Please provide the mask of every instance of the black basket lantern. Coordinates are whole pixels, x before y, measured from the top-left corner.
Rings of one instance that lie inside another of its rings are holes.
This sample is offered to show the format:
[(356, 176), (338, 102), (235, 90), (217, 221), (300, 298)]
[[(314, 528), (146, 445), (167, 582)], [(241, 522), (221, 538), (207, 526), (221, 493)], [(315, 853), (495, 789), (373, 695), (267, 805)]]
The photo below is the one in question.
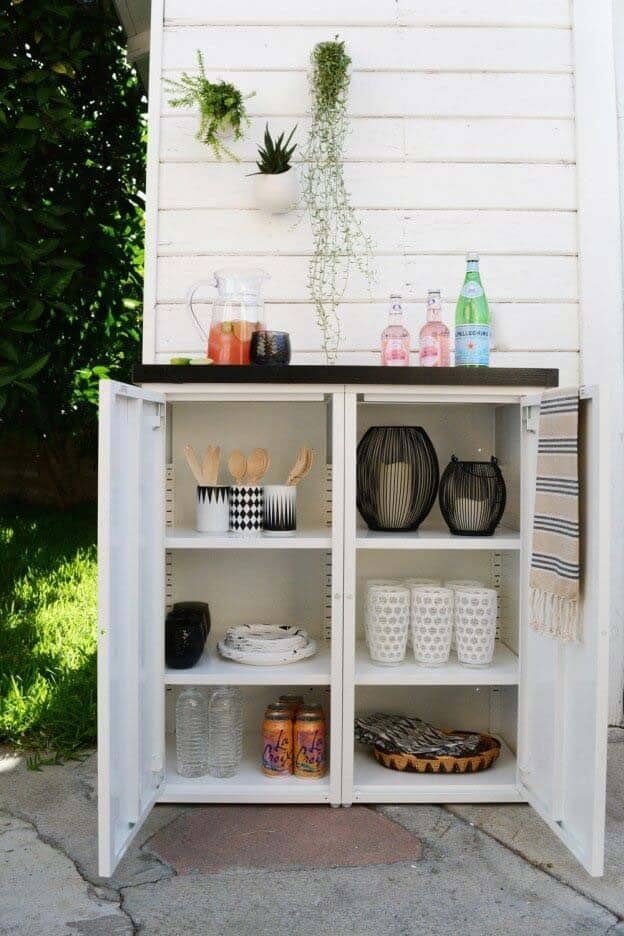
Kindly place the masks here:
[(453, 455), (451, 461), (444, 472), (440, 484), (439, 501), (442, 514), (452, 534), (469, 536), (492, 536), (501, 519), (506, 505), (506, 486), (496, 458), (492, 457), (490, 462), (477, 462), (461, 461)]
[(405, 426), (376, 426), (368, 429), (357, 447), (357, 508), (371, 530), (392, 532), (416, 530), (430, 511), (435, 501), (439, 479), (439, 466), (434, 448), (426, 432), (421, 427)]

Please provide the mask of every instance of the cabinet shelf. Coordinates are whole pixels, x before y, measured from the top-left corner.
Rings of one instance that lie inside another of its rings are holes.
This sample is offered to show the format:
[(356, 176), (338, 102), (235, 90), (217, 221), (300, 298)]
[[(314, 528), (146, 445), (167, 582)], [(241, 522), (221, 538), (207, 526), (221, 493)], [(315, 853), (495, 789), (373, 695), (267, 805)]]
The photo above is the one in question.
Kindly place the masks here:
[(332, 543), (331, 530), (324, 528), (296, 530), (293, 535), (285, 537), (274, 537), (261, 534), (250, 536), (226, 533), (201, 533), (189, 527), (174, 527), (166, 529), (165, 544), (166, 550), (179, 549), (236, 549), (240, 550), (259, 549), (311, 549), (326, 550), (331, 549)]
[(246, 735), (244, 739), (244, 755), (240, 771), (236, 776), (227, 778), (216, 778), (209, 775), (197, 778), (184, 778), (177, 773), (175, 735), (167, 735), (166, 754), (166, 778), (159, 798), (159, 802), (236, 803), (323, 803), (329, 801), (329, 774), (319, 780), (307, 780), (292, 776), (278, 779), (266, 777), (261, 771), (261, 741), (259, 724), (257, 734)]
[(486, 551), (521, 550), (521, 532), (503, 527), (499, 527), (492, 536), (459, 536), (450, 534), (447, 530), (419, 530), (412, 532), (386, 532), (358, 529), (356, 535), (356, 549), (430, 550), (482, 550)]
[(255, 686), (275, 685), (279, 686), (310, 685), (329, 685), (331, 680), (331, 660), (329, 643), (321, 641), (318, 653), (312, 657), (298, 662), (285, 665), (263, 666), (253, 666), (239, 663), (222, 658), (215, 647), (211, 647), (208, 653), (205, 653), (196, 665), (189, 669), (165, 669), (164, 682), (169, 685), (222, 685)]
[(516, 776), (516, 759), (511, 750), (501, 740), (501, 752), (495, 764), (487, 770), (468, 774), (421, 774), (397, 771), (384, 767), (376, 761), (370, 747), (355, 745), (353, 789), (354, 802), (389, 802), (393, 803), (408, 802), (436, 802), (440, 803), (467, 802), (517, 802), (523, 800), (518, 790)]
[(355, 670), (355, 685), (427, 685), (431, 686), (450, 685), (466, 686), (479, 685), (513, 685), (519, 682), (518, 657), (505, 645), (497, 641), (495, 647), (494, 657), (491, 665), (483, 668), (472, 668), (463, 666), (458, 662), (456, 654), (452, 652), (449, 663), (439, 667), (426, 667), (415, 662), (413, 655), (397, 666), (379, 665), (371, 660), (365, 644), (358, 644), (356, 649)]

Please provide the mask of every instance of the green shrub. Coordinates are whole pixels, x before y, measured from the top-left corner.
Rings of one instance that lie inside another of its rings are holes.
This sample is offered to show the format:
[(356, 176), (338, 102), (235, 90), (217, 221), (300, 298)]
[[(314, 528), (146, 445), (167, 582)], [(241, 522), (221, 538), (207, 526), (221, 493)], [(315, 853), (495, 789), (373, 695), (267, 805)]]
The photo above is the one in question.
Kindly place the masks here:
[(108, 374), (126, 378), (138, 353), (142, 275), (144, 147), (144, 99), (137, 77), (125, 62), (124, 37), (110, 1), (100, 0), (90, 3), (72, 0), (12, 0), (0, 18), (0, 398), (5, 424), (26, 426), (36, 439), (56, 433), (80, 434), (94, 422), (98, 377)]

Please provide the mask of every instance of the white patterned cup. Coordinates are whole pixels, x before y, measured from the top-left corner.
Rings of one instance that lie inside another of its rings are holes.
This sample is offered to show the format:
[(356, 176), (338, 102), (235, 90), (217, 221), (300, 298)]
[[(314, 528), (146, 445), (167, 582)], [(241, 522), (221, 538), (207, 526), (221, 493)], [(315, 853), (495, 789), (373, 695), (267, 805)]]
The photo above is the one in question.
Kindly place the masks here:
[(296, 485), (265, 485), (263, 493), (264, 503), (264, 533), (268, 536), (290, 536), (296, 531)]
[(455, 625), (458, 660), (463, 665), (473, 667), (485, 667), (492, 663), (495, 642), (497, 614), (497, 593), (494, 589), (484, 588), (470, 588), (462, 587), (455, 592)]
[(230, 499), (229, 528), (231, 532), (246, 535), (252, 535), (259, 534), (263, 528), (263, 487), (255, 485), (233, 485), (230, 489)]
[[(370, 579), (366, 580), (364, 627), (366, 640), (368, 641), (367, 628), (368, 607), (370, 590), (376, 586), (399, 586), (403, 584), (400, 579), (390, 579), (379, 578), (375, 579)], [(409, 637), (409, 630), (408, 632), (408, 639)]]
[(217, 533), (227, 532), (229, 528), (229, 494), (230, 490), (229, 486), (197, 486), (196, 493), (196, 528), (198, 532)]
[[(407, 578), (402, 580), (401, 584), (410, 589), (410, 592), (413, 587), (432, 586), (441, 586), (442, 582), (438, 579), (433, 579), (416, 577), (414, 578)], [(407, 650), (410, 651), (413, 649), (411, 627), (408, 629)]]
[(368, 590), (368, 598), (365, 611), (365, 629), (369, 655), (374, 662), (384, 665), (397, 665), (405, 659), (407, 637), (409, 622), (410, 596), (409, 590), (401, 586), (387, 585), (371, 585)]
[[(464, 580), (448, 580), (443, 583), (445, 588), (449, 588), (454, 592), (459, 589), (468, 588), (482, 588), (486, 587), (483, 582), (476, 580), (470, 580), (466, 579)], [(454, 627), (451, 644), (451, 650), (456, 650), (456, 636), (455, 629)]]
[(411, 630), (415, 661), (426, 666), (439, 666), (447, 663), (449, 659), (453, 624), (453, 591), (442, 587), (418, 585), (411, 588)]

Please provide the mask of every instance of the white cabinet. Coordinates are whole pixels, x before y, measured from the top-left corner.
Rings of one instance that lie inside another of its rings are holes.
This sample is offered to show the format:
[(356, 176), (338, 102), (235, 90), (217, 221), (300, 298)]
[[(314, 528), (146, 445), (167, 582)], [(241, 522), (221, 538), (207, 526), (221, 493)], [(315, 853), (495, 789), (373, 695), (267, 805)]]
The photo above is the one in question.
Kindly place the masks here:
[[(354, 384), (344, 375), (342, 382), (210, 383), (145, 383), (143, 389), (108, 382), (101, 387), (99, 705), (100, 873), (109, 876), (154, 802), (350, 803), (355, 802), (529, 802), (593, 875), (602, 873), (607, 716), (608, 540), (607, 526), (608, 456), (604, 449), (606, 412), (597, 390), (583, 391), (581, 406), (584, 643), (563, 647), (528, 628), (526, 602), (535, 460), (539, 379), (524, 371), (522, 378), (480, 386), (472, 374), (464, 384)], [(370, 533), (356, 512), (356, 443), (371, 424), (414, 424), (426, 428), (443, 468), (454, 452), (465, 458), (499, 458), (509, 494), (503, 523), (493, 538), (466, 538), (449, 535), (437, 505), (416, 534)], [(484, 670), (465, 669), (453, 659), (447, 666), (429, 670), (408, 661), (394, 668), (374, 665), (363, 647), (362, 594), (367, 577), (435, 574), (442, 578), (480, 578), (500, 590), (499, 640), (492, 665)], [(299, 445), (308, 442), (317, 454), (315, 469), (298, 491), (298, 532), (290, 539), (201, 534), (194, 531), (193, 482), (182, 458), (187, 440), (200, 447), (217, 440), (227, 450), (265, 445), (272, 453), (271, 482), (283, 480)], [(502, 740), (502, 756), (490, 770), (472, 775), (413, 775), (387, 770), (354, 744), (353, 722), (355, 711), (415, 712), (438, 725), (487, 731)], [(175, 770), (174, 703), (181, 686), (239, 685), (244, 697), (247, 731), (244, 764), (236, 778), (183, 779)], [(324, 780), (270, 780), (260, 771), (260, 727), (265, 704), (287, 690), (301, 692), (322, 702), (329, 719), (330, 769)], [(216, 654), (215, 643), (229, 625), (243, 620), (304, 624), (321, 645), (317, 655), (296, 665), (255, 668), (224, 661)], [(213, 620), (208, 652), (192, 670), (167, 670), (163, 654), (165, 609), (176, 600), (208, 600)]]

